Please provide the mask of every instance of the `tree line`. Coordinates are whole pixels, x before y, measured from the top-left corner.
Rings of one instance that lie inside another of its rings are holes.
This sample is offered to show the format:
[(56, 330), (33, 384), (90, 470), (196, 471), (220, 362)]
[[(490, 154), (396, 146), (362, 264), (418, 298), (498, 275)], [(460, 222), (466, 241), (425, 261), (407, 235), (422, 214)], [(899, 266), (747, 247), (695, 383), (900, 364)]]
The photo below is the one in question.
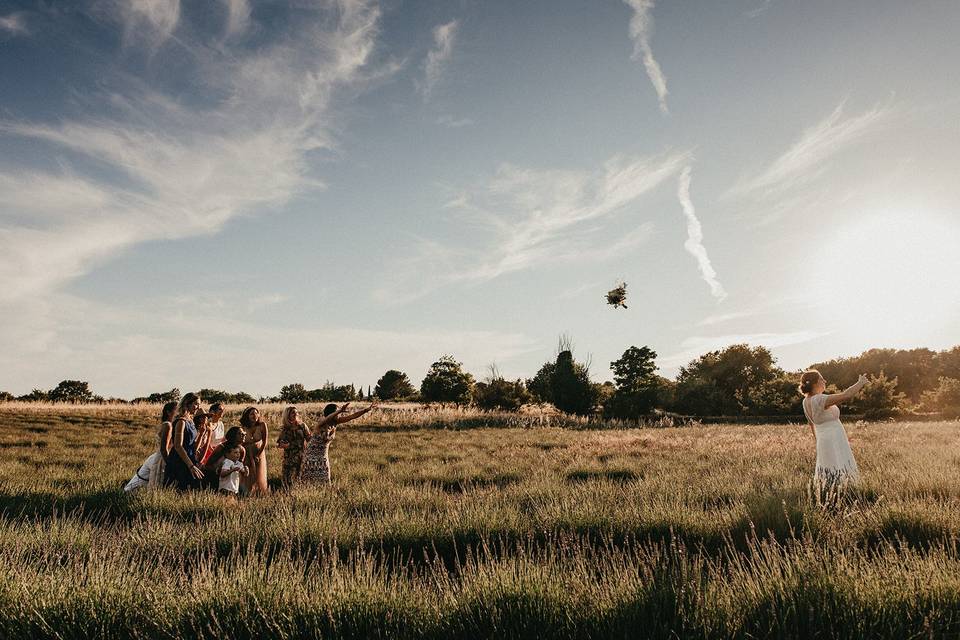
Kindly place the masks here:
[[(284, 385), (277, 396), (256, 398), (244, 392), (232, 393), (215, 389), (200, 389), (204, 401), (247, 405), (257, 402), (338, 402), (377, 398), (384, 400), (473, 404), (483, 409), (513, 410), (532, 402), (547, 402), (566, 412), (581, 415), (597, 414), (616, 419), (638, 419), (663, 411), (692, 416), (746, 416), (769, 417), (802, 415), (801, 398), (797, 391), (799, 372), (782, 370), (767, 347), (738, 344), (701, 355), (682, 368), (674, 381), (657, 374), (656, 352), (647, 346), (630, 346), (610, 367), (613, 379), (598, 384), (591, 379), (590, 363), (576, 360), (570, 339), (561, 337), (556, 358), (543, 364), (531, 379), (505, 379), (493, 365), (485, 378), (478, 381), (453, 357), (446, 354), (433, 363), (417, 388), (404, 372), (392, 369), (385, 372), (374, 386), (325, 384), (317, 389), (307, 389), (301, 382)], [(829, 393), (852, 384), (860, 373), (867, 373), (871, 382), (849, 407), (849, 412), (876, 419), (921, 412), (939, 413), (945, 417), (960, 417), (960, 346), (945, 351), (921, 350), (872, 349), (854, 357), (838, 359), (812, 365), (830, 381)], [(86, 381), (65, 380), (49, 391), (37, 390), (19, 397), (0, 391), (0, 401), (14, 400), (83, 403), (128, 401), (94, 395)], [(178, 388), (133, 399), (129, 402), (160, 403), (180, 399)]]

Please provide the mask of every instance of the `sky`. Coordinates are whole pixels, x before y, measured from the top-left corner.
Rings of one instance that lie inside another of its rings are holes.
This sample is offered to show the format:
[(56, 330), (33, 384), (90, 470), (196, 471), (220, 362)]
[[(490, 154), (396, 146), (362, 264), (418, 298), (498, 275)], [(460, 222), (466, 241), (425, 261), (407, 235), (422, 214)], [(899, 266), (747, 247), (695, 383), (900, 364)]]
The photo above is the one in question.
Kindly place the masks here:
[[(404, 370), (416, 384), (437, 357), (450, 353), (481, 379), (493, 363), (506, 378), (529, 377), (556, 354), (558, 335), (567, 334), (597, 381), (611, 378), (608, 364), (632, 345), (653, 347), (663, 374), (671, 377), (699, 354), (737, 343), (767, 346), (787, 370), (877, 347), (944, 349), (960, 342), (960, 77), (960, 2), (728, 0), (724, 2), (629, 0), (432, 1), (80, 0), (68, 3), (0, 1), (0, 365), (0, 389), (20, 394), (68, 379), (86, 379), (100, 395), (131, 397), (164, 390), (210, 387), (272, 396), (287, 382), (373, 385), (387, 368)], [(620, 281), (627, 282), (628, 309), (608, 307), (603, 295)]]

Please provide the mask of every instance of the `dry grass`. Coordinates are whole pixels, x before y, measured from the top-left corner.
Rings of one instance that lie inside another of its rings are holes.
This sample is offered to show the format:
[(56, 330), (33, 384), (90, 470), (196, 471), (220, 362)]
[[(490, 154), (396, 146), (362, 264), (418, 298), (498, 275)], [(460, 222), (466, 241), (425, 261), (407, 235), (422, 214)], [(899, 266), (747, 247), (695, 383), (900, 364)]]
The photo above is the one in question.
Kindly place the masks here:
[[(839, 505), (822, 508), (810, 493), (808, 481), (814, 455), (810, 431), (800, 426), (714, 426), (656, 429), (533, 428), (520, 416), (439, 409), (424, 412), (392, 407), (341, 429), (332, 449), (334, 487), (232, 503), (212, 494), (181, 496), (163, 490), (125, 497), (119, 489), (152, 447), (155, 407), (76, 408), (3, 405), (0, 419), (0, 637), (437, 637), (810, 637), (898, 637), (960, 634), (960, 456), (960, 423), (863, 424), (849, 427), (851, 441), (865, 478), (864, 486)], [(279, 455), (268, 451), (271, 482), (277, 485)], [(226, 422), (234, 423), (242, 407), (231, 407)], [(263, 412), (275, 423), (281, 406)]]

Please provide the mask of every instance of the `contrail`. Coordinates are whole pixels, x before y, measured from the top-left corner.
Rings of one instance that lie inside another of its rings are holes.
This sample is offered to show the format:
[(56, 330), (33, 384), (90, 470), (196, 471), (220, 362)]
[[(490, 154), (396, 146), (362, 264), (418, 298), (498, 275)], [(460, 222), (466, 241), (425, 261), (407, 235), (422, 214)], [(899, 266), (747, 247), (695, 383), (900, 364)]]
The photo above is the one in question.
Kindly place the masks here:
[(683, 169), (679, 178), (678, 197), (687, 220), (687, 226), (688, 238), (685, 243), (685, 249), (697, 259), (702, 278), (710, 287), (712, 295), (722, 301), (727, 295), (723, 287), (717, 279), (706, 250), (703, 244), (703, 234), (701, 224), (696, 215), (694, 206), (690, 197), (691, 170), (689, 166)]
[(650, 38), (652, 30), (652, 19), (650, 12), (655, 4), (654, 0), (623, 0), (626, 4), (632, 8), (634, 12), (629, 25), (631, 38), (634, 42), (634, 51), (632, 58), (642, 60), (648, 76), (657, 94), (660, 108), (665, 115), (669, 113), (666, 100), (668, 93), (665, 77), (658, 63), (654, 57), (650, 43)]

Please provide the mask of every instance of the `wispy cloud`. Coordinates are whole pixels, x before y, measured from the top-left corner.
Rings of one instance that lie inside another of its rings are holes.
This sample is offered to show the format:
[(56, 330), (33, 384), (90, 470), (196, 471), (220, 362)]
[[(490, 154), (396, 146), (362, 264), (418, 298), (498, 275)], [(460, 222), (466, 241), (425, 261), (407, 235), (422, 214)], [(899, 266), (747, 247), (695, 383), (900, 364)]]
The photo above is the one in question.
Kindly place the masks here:
[(691, 168), (688, 166), (683, 169), (679, 177), (678, 190), (678, 198), (687, 221), (687, 227), (688, 237), (684, 245), (686, 250), (696, 258), (702, 278), (710, 287), (712, 295), (719, 300), (723, 300), (727, 294), (718, 280), (715, 272), (703, 243), (703, 235), (701, 223), (697, 217), (693, 203), (690, 196)]
[(124, 22), (124, 42), (131, 45), (144, 44), (149, 48), (155, 49), (169, 39), (177, 27), (180, 19), (180, 0), (131, 0), (118, 3), (115, 8)]
[(629, 26), (630, 36), (634, 43), (633, 59), (642, 59), (647, 74), (657, 94), (660, 108), (664, 114), (668, 114), (669, 110), (666, 101), (668, 93), (666, 78), (653, 54), (652, 48), (650, 44), (653, 28), (653, 19), (651, 13), (655, 4), (654, 0), (623, 0), (633, 11)]
[(792, 187), (806, 183), (821, 174), (825, 169), (825, 161), (888, 123), (894, 110), (891, 106), (878, 105), (861, 114), (848, 117), (844, 117), (844, 103), (840, 103), (830, 115), (805, 131), (795, 143), (766, 169), (756, 175), (741, 179), (724, 196), (762, 196), (779, 193)]
[(29, 30), (27, 24), (26, 12), (15, 12), (0, 17), (0, 35), (5, 34), (13, 36), (29, 35)]
[(481, 247), (454, 246), (420, 238), (418, 253), (394, 271), (404, 284), (393, 284), (379, 292), (380, 301), (406, 302), (442, 286), (459, 282), (483, 282), (511, 273), (561, 261), (610, 259), (630, 251), (648, 240), (652, 232), (652, 223), (641, 223), (632, 232), (610, 241), (594, 223), (624, 211), (641, 197), (677, 173), (690, 158), (689, 152), (674, 152), (654, 157), (612, 157), (597, 171), (529, 169), (506, 164), (483, 186), (465, 191), (447, 203), (445, 207), (476, 227), (478, 231), (468, 237), (482, 241)]
[(760, 4), (752, 9), (746, 10), (744, 13), (745, 16), (752, 19), (758, 17), (766, 12), (770, 7), (772, 3), (772, 0), (763, 0)]
[(452, 21), (435, 27), (433, 31), (433, 47), (428, 51), (424, 66), (424, 79), (421, 87), (421, 91), (425, 100), (429, 100), (435, 86), (439, 81), (449, 60), (452, 56), (454, 44), (459, 27), (458, 20)]
[(248, 0), (222, 0), (226, 7), (227, 11), (227, 19), (225, 27), (225, 32), (228, 37), (238, 35), (244, 33), (247, 29), (250, 23), (251, 13), (251, 8)]
[[(9, 299), (48, 290), (91, 269), (95, 264), (134, 244), (151, 239), (167, 239), (214, 232), (235, 216), (256, 214), (276, 208), (295, 195), (320, 185), (306, 158), (311, 151), (332, 147), (332, 100), (337, 91), (362, 86), (375, 43), (379, 10), (361, 1), (343, 1), (333, 13), (318, 10), (309, 21), (304, 13), (296, 31), (252, 52), (195, 47), (204, 56), (192, 70), (196, 84), (210, 88), (210, 105), (188, 104), (140, 84), (129, 84), (123, 93), (87, 96), (93, 107), (89, 115), (52, 124), (0, 120), (0, 135), (27, 137), (46, 146), (66, 164), (60, 171), (23, 170), (0, 174), (0, 241), (6, 249), (0, 257), (0, 298)], [(169, 31), (173, 26), (174, 3), (139, 4), (144, 19)], [(88, 171), (92, 164), (109, 169), (105, 171)]]
[(400, 363), (413, 381), (420, 379), (436, 356), (452, 352), (472, 371), (480, 374), (491, 360), (506, 363), (543, 346), (521, 333), (466, 329), (380, 330), (338, 326), (318, 328), (280, 327), (252, 322), (236, 313), (219, 313), (216, 323), (194, 312), (191, 304), (177, 306), (175, 299), (157, 299), (126, 306), (91, 302), (58, 292), (42, 298), (28, 298), (18, 305), (18, 314), (8, 314), (4, 324), (5, 348), (0, 351), (0, 371), (9, 373), (0, 382), (0, 388), (22, 394), (33, 387), (50, 388), (63, 378), (87, 379), (98, 393), (131, 397), (177, 386), (183, 390), (210, 387), (243, 390), (255, 394), (273, 394), (292, 380), (319, 387), (327, 379), (340, 383), (375, 384), (377, 375), (393, 363)]
[(689, 362), (703, 354), (735, 344), (748, 344), (752, 346), (762, 346), (772, 349), (780, 347), (808, 342), (821, 337), (827, 333), (808, 330), (794, 332), (774, 333), (733, 334), (716, 336), (695, 336), (687, 338), (681, 342), (681, 350), (658, 360), (658, 364), (663, 368), (670, 369), (686, 366)]
[(437, 118), (437, 123), (448, 128), (460, 128), (474, 125), (474, 120), (468, 118), (457, 118), (449, 114), (445, 114)]

